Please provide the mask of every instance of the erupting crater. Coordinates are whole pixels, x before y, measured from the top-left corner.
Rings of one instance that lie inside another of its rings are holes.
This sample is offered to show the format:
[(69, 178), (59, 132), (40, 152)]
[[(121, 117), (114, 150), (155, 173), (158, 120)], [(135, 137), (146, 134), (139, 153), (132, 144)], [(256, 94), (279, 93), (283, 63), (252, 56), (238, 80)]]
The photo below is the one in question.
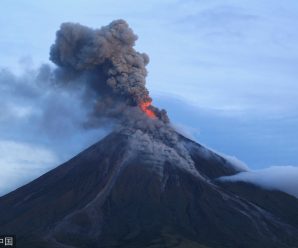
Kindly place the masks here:
[(152, 108), (151, 104), (152, 102), (150, 101), (146, 101), (148, 102), (143, 102), (139, 105), (141, 109), (149, 118), (153, 119), (157, 118), (156, 114), (154, 112), (151, 108)]

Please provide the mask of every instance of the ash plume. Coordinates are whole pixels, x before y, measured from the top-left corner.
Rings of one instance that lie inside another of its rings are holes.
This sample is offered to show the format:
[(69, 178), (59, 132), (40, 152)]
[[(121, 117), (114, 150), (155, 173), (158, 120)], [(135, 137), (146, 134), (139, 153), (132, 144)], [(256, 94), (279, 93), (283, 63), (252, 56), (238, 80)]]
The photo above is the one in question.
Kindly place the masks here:
[(99, 29), (94, 29), (75, 23), (63, 23), (56, 34), (56, 42), (51, 46), (50, 56), (50, 60), (58, 66), (54, 73), (54, 80), (63, 84), (82, 84), (86, 91), (86, 100), (93, 102), (94, 106), (93, 115), (89, 122), (92, 126), (96, 120), (102, 120), (106, 118), (113, 118), (119, 120), (127, 118), (131, 112), (141, 114), (145, 113), (150, 119), (158, 119), (164, 123), (168, 123), (169, 121), (165, 110), (161, 110), (151, 105), (152, 100), (146, 87), (146, 79), (147, 73), (146, 66), (149, 62), (149, 57), (144, 53), (137, 52), (134, 48), (135, 42), (138, 38), (124, 20), (117, 20)]

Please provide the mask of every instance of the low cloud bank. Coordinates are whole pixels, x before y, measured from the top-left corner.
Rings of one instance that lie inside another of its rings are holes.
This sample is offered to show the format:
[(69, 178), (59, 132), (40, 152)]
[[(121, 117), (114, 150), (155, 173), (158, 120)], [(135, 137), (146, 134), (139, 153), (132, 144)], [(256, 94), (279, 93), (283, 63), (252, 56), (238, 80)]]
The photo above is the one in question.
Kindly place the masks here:
[(274, 166), (260, 170), (242, 172), (233, 176), (229, 176), (221, 177), (220, 180), (229, 181), (235, 182), (240, 181), (252, 183), (262, 187), (266, 189), (276, 189), (285, 192), (294, 196), (298, 198), (298, 167), (292, 166)]
[(222, 153), (216, 152), (218, 154), (222, 157), (226, 159), (229, 163), (232, 166), (237, 169), (241, 171), (249, 171), (249, 169), (247, 165), (242, 161), (238, 159), (238, 158), (234, 156), (228, 155)]
[(21, 186), (31, 180), (32, 180), (46, 172), (58, 163), (59, 159), (53, 152), (48, 149), (34, 145), (22, 142), (17, 142), (9, 140), (1, 141), (0, 142), (0, 164), (1, 168), (0, 179), (0, 196), (16, 188)]

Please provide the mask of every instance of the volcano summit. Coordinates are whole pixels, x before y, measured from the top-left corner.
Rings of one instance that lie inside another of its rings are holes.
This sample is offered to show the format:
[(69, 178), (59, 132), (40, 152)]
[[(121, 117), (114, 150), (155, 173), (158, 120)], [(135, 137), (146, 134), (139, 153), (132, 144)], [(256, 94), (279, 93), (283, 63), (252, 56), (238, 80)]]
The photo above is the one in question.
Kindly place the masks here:
[(298, 248), (298, 199), (283, 192), (265, 190), (251, 184), (219, 181), (219, 177), (232, 175), (243, 171), (231, 162), (180, 134), (172, 128), (165, 111), (152, 106), (152, 100), (145, 86), (146, 66), (149, 60), (148, 56), (135, 51), (133, 47), (136, 37), (125, 21), (120, 20), (98, 30), (94, 30), (77, 24), (63, 24), (57, 34), (57, 39), (51, 50), (51, 59), (58, 67), (49, 73), (48, 78), (56, 85), (62, 85), (65, 90), (72, 85), (79, 85), (86, 93), (84, 99), (94, 106), (89, 120), (94, 128), (103, 122), (116, 122), (114, 130), (102, 140), (82, 152), (75, 157), (30, 183), (0, 198), (0, 232), (17, 234), (18, 247), (25, 248), (33, 247), (74, 248), (102, 248), (111, 247), (134, 248), (168, 248), (172, 247), (189, 248)]

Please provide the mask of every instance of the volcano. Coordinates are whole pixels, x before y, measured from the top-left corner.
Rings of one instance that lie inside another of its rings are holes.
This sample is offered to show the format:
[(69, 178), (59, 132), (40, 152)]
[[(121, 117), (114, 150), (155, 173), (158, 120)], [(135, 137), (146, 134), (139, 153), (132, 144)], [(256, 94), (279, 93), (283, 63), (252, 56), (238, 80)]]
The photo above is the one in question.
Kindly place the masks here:
[(298, 248), (298, 199), (280, 191), (270, 191), (259, 188), (251, 184), (226, 182), (218, 179), (223, 176), (235, 175), (243, 170), (224, 158), (180, 134), (172, 127), (166, 111), (152, 105), (152, 99), (146, 86), (146, 66), (149, 62), (149, 56), (134, 49), (137, 37), (124, 20), (117, 20), (96, 30), (76, 23), (63, 23), (56, 34), (56, 40), (50, 51), (50, 59), (56, 65), (55, 69), (48, 68), (46, 75), (41, 71), (41, 78), (47, 82), (48, 87), (66, 91), (81, 90), (76, 99), (88, 108), (88, 114), (81, 119), (87, 119), (83, 126), (97, 128), (106, 122), (113, 127), (113, 131), (103, 139), (68, 161), (30, 183), (0, 198), (0, 234), (15, 234), (17, 238), (17, 246), (21, 248), (215, 248)]
[(105, 247), (142, 248), (162, 248), (166, 247), (201, 248), (290, 248), (298, 247), (298, 199), (282, 192), (265, 190), (251, 184), (224, 182), (216, 179), (220, 177), (235, 174), (241, 170), (222, 157), (178, 133), (171, 128), (163, 128), (153, 131), (147, 129), (126, 127), (117, 129), (95, 144), (68, 161), (30, 183), (0, 198), (0, 233), (16, 234), (18, 247), (25, 248), (53, 247), (62, 248), (101, 248)]

